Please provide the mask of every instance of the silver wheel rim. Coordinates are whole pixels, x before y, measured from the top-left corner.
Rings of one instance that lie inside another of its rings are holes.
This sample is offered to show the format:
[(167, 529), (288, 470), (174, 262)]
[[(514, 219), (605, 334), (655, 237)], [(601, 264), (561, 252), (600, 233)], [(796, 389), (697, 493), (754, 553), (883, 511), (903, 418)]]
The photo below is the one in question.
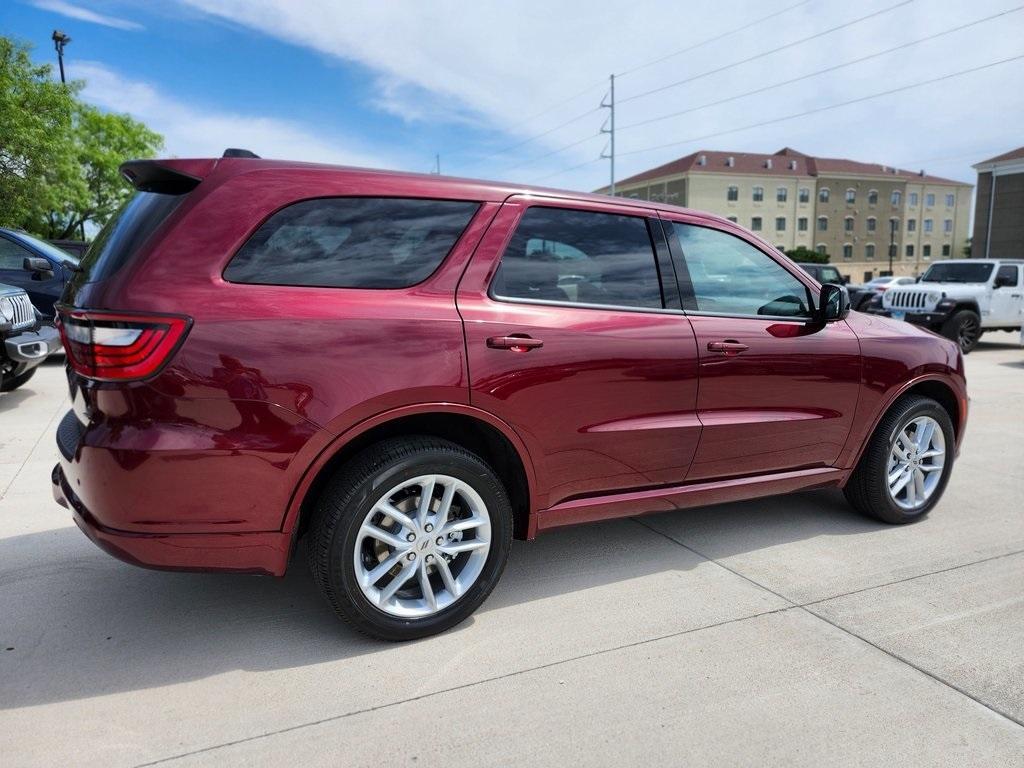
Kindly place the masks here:
[(390, 615), (406, 618), (423, 618), (444, 610), (461, 598), (479, 578), (490, 550), (491, 524), (488, 510), (480, 495), (466, 483), (448, 475), (430, 474), (404, 481), (383, 494), (363, 520), (356, 538), (354, 557), (356, 579), (364, 596), (378, 609)]
[(927, 503), (934, 493), (940, 482), (945, 461), (945, 438), (941, 427), (935, 419), (925, 416), (914, 419), (899, 430), (895, 437), (887, 465), (887, 484), (890, 496), (899, 507), (905, 510), (915, 510)]

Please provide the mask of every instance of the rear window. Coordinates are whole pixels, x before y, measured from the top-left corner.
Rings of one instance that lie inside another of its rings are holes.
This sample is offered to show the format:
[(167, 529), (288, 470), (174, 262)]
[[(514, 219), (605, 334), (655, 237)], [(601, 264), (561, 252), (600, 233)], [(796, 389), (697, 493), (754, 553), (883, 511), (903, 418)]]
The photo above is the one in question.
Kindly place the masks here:
[(391, 198), (325, 198), (296, 203), (271, 216), (252, 236), (230, 262), (224, 274), (225, 279), (241, 283), (352, 288), (404, 288), (423, 281), (438, 267), (454, 245), (479, 207), (476, 202)]
[(85, 278), (90, 281), (103, 280), (116, 272), (135, 255), (153, 232), (187, 196), (137, 192), (129, 198), (119, 211), (103, 227), (80, 262)]

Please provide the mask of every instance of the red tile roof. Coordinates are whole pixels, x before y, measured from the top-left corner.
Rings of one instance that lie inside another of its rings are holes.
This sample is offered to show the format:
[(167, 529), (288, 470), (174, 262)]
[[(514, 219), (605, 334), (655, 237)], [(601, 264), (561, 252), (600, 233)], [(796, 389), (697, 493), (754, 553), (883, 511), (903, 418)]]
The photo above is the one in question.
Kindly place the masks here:
[(833, 174), (845, 174), (882, 177), (891, 176), (908, 181), (913, 180), (934, 184), (959, 185), (964, 183), (911, 171), (901, 170), (882, 165), (835, 158), (819, 158), (803, 154), (787, 146), (772, 155), (701, 150), (622, 180), (617, 184), (627, 184), (673, 176), (688, 172), (721, 173), (734, 173), (744, 175), (758, 175), (804, 177), (814, 177)]

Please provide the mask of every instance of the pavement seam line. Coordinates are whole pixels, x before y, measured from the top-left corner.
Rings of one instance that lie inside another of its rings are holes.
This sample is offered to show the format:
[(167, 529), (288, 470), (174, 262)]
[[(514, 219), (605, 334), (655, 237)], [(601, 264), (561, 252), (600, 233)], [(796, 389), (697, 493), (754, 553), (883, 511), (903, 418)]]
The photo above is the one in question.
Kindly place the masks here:
[(49, 433), (50, 428), (61, 413), (67, 398), (65, 396), (60, 402), (54, 414), (49, 420), (31, 447), (14, 475), (0, 494), (0, 499), (4, 498), (27, 464), (29, 459), (40, 443), (45, 435)]
[(526, 668), (444, 689), (429, 692), (382, 704), (327, 717), (225, 742), (135, 765), (134, 768), (147, 768), (168, 763), (201, 754), (262, 739), (390, 708), (507, 679), (534, 672), (671, 639), (792, 610), (800, 606), (791, 605), (683, 630), (595, 651)]
[[(658, 530), (636, 518), (629, 518), (638, 524), (652, 532), (665, 538), (683, 548), (789, 603), (791, 607), (798, 609), (835, 628), (958, 693), (979, 705), (1019, 726), (1024, 727), (1023, 721), (991, 704), (986, 703), (959, 686), (901, 656), (895, 652), (887, 649), (846, 627), (812, 610), (810, 606), (816, 605), (824, 601), (813, 601), (805, 604), (799, 603), (713, 558), (708, 556), (668, 534)], [(1014, 552), (940, 570), (891, 583), (896, 584), (993, 560), (1019, 553)], [(877, 587), (854, 591), (846, 594), (852, 594), (891, 585), (885, 584)], [(839, 595), (825, 600), (833, 600), (846, 595)]]

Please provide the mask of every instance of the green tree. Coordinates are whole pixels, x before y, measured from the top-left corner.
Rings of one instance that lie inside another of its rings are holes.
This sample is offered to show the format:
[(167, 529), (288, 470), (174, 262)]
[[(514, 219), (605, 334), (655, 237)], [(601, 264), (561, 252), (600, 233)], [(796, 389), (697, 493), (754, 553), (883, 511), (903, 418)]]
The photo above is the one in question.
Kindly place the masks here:
[(65, 86), (52, 80), (51, 67), (33, 65), (29, 55), (30, 48), (0, 35), (0, 226), (18, 226), (36, 209), (47, 191), (44, 173), (56, 157), (68, 158), (68, 147), (76, 86)]
[(38, 199), (38, 203), (25, 222), (25, 227), (49, 239), (73, 237), (87, 222), (102, 225), (120, 207), (131, 192), (131, 187), (121, 176), (118, 169), (121, 163), (128, 159), (153, 157), (162, 146), (162, 137), (128, 115), (105, 113), (93, 107), (79, 102), (75, 106), (70, 132), (69, 150), (46, 168), (47, 193)]
[(814, 250), (809, 249), (804, 246), (800, 246), (795, 249), (785, 251), (786, 255), (797, 262), (806, 263), (817, 263), (824, 264), (829, 263), (829, 255), (826, 253), (820, 253)]

